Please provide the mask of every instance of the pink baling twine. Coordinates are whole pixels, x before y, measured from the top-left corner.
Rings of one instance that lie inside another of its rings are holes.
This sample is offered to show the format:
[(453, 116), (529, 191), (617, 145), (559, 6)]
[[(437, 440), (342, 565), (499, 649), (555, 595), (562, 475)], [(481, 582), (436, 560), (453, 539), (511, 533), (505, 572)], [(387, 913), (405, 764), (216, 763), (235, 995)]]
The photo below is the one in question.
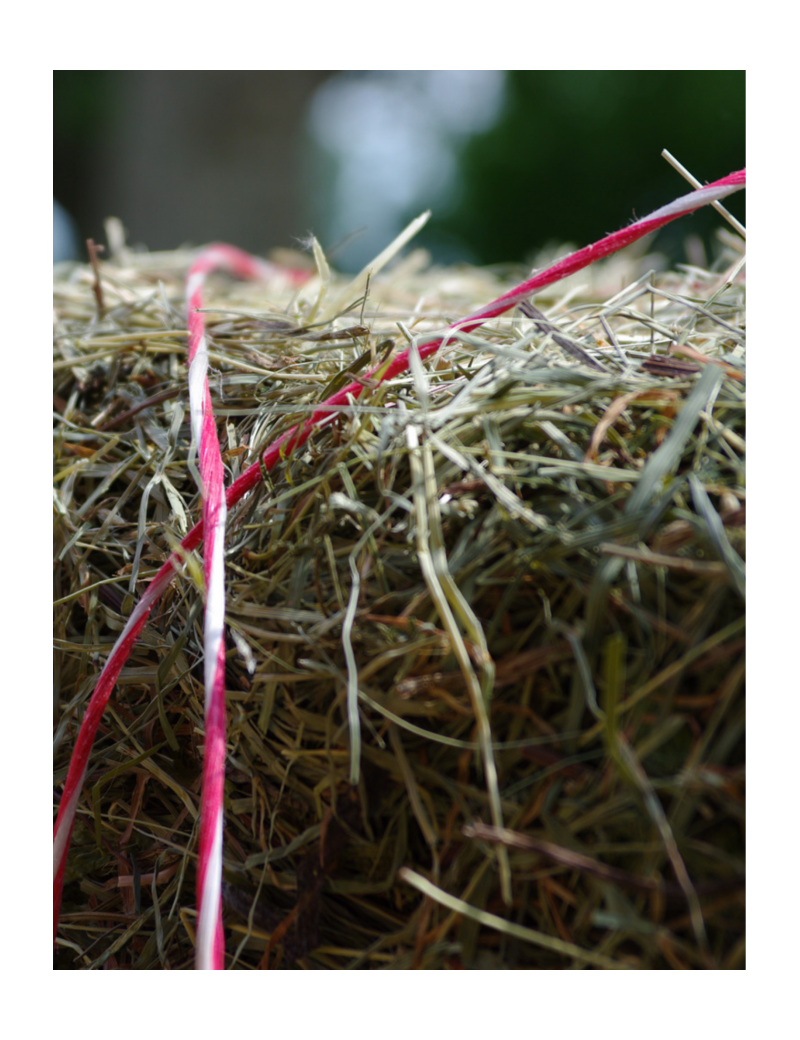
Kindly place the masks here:
[[(220, 970), (225, 966), (221, 911), (222, 813), (225, 743), (224, 662), (224, 529), (226, 512), (260, 481), (262, 468), (270, 472), (281, 458), (306, 442), (314, 428), (333, 421), (337, 408), (360, 396), (366, 381), (351, 383), (321, 404), (303, 424), (296, 425), (267, 448), (262, 458), (243, 473), (223, 495), (223, 469), (206, 377), (207, 355), (202, 314), (198, 312), (204, 278), (217, 267), (244, 278), (272, 277), (278, 269), (231, 246), (215, 245), (203, 251), (188, 275), (190, 390), (193, 441), (200, 449), (200, 472), (203, 483), (203, 517), (180, 543), (184, 552), (194, 550), (205, 538), (205, 576), (207, 592), (205, 623), (206, 745), (204, 764), (199, 850), (196, 967)], [(78, 801), (96, 731), (117, 678), (147, 620), (151, 609), (171, 582), (182, 561), (181, 554), (172, 553), (145, 591), (114, 647), (89, 702), (73, 753), (54, 830), (54, 940), (56, 934), (66, 859)], [(742, 189), (746, 183), (746, 170), (738, 171), (680, 198), (623, 229), (558, 261), (471, 315), (452, 324), (448, 331), (470, 331), (513, 307), (524, 298), (617, 251), (675, 219)], [(400, 353), (387, 367), (370, 370), (366, 378), (384, 382), (408, 371), (410, 348)], [(423, 360), (436, 352), (446, 337), (437, 336), (417, 346)]]
[[(199, 446), (199, 468), (203, 489), (203, 518), (183, 541), (182, 549), (194, 549), (203, 536), (206, 597), (204, 633), (206, 736), (202, 785), (198, 867), (198, 921), (196, 951), (196, 967), (221, 970), (224, 965), (224, 941), (221, 916), (221, 857), (226, 715), (225, 711), (224, 582), (224, 540), (227, 505), (223, 484), (223, 467), (207, 380), (208, 355), (201, 295), (206, 276), (217, 268), (246, 279), (270, 279), (277, 275), (300, 283), (308, 277), (305, 272), (283, 270), (230, 246), (218, 244), (204, 249), (189, 271), (186, 288), (189, 342), (189, 387), (193, 450)], [(56, 933), (66, 858), (78, 800), (96, 731), (113, 687), (156, 602), (173, 579), (179, 558), (173, 553), (149, 585), (114, 646), (89, 703), (72, 756), (54, 832), (54, 938)]]
[(204, 249), (189, 271), (186, 288), (188, 318), (189, 390), (193, 449), (199, 445), (199, 470), (202, 483), (202, 506), (206, 597), (204, 623), (205, 742), (202, 784), (197, 889), (198, 913), (195, 958), (197, 969), (224, 969), (224, 940), (221, 906), (223, 807), (226, 736), (224, 623), (225, 611), (224, 543), (227, 508), (224, 485), (224, 470), (207, 378), (208, 352), (202, 308), (202, 291), (207, 275), (218, 268), (245, 279), (267, 278), (274, 271), (267, 264), (231, 246), (217, 244)]

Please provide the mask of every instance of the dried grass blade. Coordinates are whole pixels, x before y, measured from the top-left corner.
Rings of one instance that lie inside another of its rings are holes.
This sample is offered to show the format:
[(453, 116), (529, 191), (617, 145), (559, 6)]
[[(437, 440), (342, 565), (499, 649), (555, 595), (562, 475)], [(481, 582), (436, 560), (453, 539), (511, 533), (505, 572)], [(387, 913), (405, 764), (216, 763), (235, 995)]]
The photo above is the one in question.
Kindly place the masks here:
[(479, 909), (460, 899), (445, 892), (422, 876), (406, 867), (402, 867), (398, 872), (399, 879), (407, 883), (436, 902), (454, 912), (509, 936), (554, 952), (579, 962), (610, 970), (627, 970), (630, 966), (624, 963), (579, 947), (573, 944), (506, 920), (494, 914)]
[[(493, 686), (494, 666), (488, 651), (482, 627), (450, 575), (443, 543), (436, 492), (436, 483), (429, 446), (420, 447), (418, 432), (412, 423), (406, 429), (415, 513), (417, 550), (420, 569), (448, 636), (469, 693), (477, 728), (492, 820), (495, 826), (502, 827), (502, 810), (488, 709)], [(510, 869), (506, 850), (502, 847), (497, 851), (503, 897), (506, 903), (511, 903)], [(479, 683), (456, 618), (456, 614), (478, 652), (483, 681)]]

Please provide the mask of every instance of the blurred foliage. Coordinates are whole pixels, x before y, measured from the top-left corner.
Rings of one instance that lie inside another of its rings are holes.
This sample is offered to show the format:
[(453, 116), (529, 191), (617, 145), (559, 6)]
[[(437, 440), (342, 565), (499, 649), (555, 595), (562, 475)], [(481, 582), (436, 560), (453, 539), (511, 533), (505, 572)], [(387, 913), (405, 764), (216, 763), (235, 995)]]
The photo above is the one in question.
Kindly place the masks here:
[(84, 144), (93, 138), (103, 120), (113, 109), (113, 92), (114, 72), (98, 70), (53, 70), (53, 109), (54, 141), (61, 145), (71, 140)]
[[(546, 244), (570, 241), (580, 247), (671, 201), (691, 188), (659, 155), (665, 147), (701, 181), (713, 181), (745, 165), (745, 71), (512, 71), (508, 73), (505, 111), (492, 129), (465, 142), (460, 159), (461, 184), (448, 214), (435, 214), (442, 231), (467, 243), (480, 264), (524, 259)], [(709, 208), (660, 231), (656, 246), (674, 259), (683, 259), (681, 244), (688, 234), (698, 234), (707, 244), (722, 219)], [(743, 192), (730, 200), (729, 210), (744, 219)]]
[(102, 135), (118, 115), (117, 94), (118, 72), (101, 70), (53, 70), (53, 195), (81, 227), (84, 223), (84, 215), (95, 178), (97, 162), (97, 145)]
[[(672, 200), (689, 188), (659, 154), (666, 147), (701, 181), (711, 181), (745, 165), (745, 71), (508, 71), (505, 109), (493, 128), (464, 142), (459, 159), (459, 179), (448, 208), (435, 205), (434, 219), (419, 240), (444, 262), (465, 256), (480, 264), (528, 260), (545, 245), (571, 242), (579, 247)], [(101, 155), (100, 143), (123, 119), (120, 96), (121, 72), (56, 70), (54, 74), (54, 194), (83, 228), (98, 178), (113, 176)], [(655, 245), (673, 261), (685, 258), (682, 243), (688, 234), (697, 234), (708, 244), (722, 219), (708, 208), (661, 231)], [(730, 200), (730, 210), (744, 220), (744, 192)], [(406, 214), (409, 220), (428, 204), (423, 200)]]

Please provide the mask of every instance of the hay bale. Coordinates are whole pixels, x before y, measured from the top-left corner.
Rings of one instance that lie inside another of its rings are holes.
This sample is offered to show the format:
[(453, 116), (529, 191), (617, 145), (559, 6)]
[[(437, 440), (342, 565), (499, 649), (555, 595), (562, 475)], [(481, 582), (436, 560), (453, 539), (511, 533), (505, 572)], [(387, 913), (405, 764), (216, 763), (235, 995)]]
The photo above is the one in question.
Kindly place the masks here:
[[(608, 260), (539, 295), (535, 304), (453, 340), (429, 362), (365, 394), (288, 458), (231, 512), (227, 547), (228, 731), (224, 892), (228, 966), (240, 968), (737, 968), (744, 965), (744, 280), (735, 265), (739, 241), (728, 235), (715, 268), (652, 272), (653, 257)], [(108, 264), (55, 268), (55, 791), (60, 791), (84, 707), (106, 656), (140, 592), (200, 513), (198, 492), (190, 471), (183, 280), (191, 253), (132, 254), (121, 248)], [(57, 960), (60, 968), (189, 968), (193, 954), (196, 846), (203, 737), (202, 566), (190, 553), (125, 667), (95, 743), (67, 866)], [(342, 282), (315, 279), (303, 291), (216, 279), (209, 286), (210, 384), (230, 479), (331, 392), (413, 335), (441, 328), (514, 285), (510, 270), (434, 269), (418, 251), (370, 283), (366, 299), (348, 298)]]

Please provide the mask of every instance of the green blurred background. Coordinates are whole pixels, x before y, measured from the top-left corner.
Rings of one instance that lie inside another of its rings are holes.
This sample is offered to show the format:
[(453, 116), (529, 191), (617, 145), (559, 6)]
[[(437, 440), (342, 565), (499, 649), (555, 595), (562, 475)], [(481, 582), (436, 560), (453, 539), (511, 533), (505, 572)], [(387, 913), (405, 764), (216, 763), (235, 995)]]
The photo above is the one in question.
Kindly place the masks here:
[[(313, 231), (341, 270), (352, 270), (371, 259), (413, 216), (430, 207), (433, 217), (417, 242), (430, 248), (436, 261), (527, 262), (542, 246), (588, 243), (691, 190), (659, 154), (666, 147), (704, 183), (745, 166), (745, 72), (737, 71), (318, 71), (278, 72), (54, 71), (54, 198), (72, 215), (76, 244), (90, 237), (104, 241), (103, 219), (112, 214), (124, 220), (131, 243), (157, 250), (221, 239), (262, 254), (275, 246), (295, 246)], [(710, 251), (722, 218), (708, 208), (661, 231), (655, 245), (674, 261), (683, 259), (687, 235), (700, 236)], [(744, 221), (744, 192), (731, 198), (729, 208)]]

